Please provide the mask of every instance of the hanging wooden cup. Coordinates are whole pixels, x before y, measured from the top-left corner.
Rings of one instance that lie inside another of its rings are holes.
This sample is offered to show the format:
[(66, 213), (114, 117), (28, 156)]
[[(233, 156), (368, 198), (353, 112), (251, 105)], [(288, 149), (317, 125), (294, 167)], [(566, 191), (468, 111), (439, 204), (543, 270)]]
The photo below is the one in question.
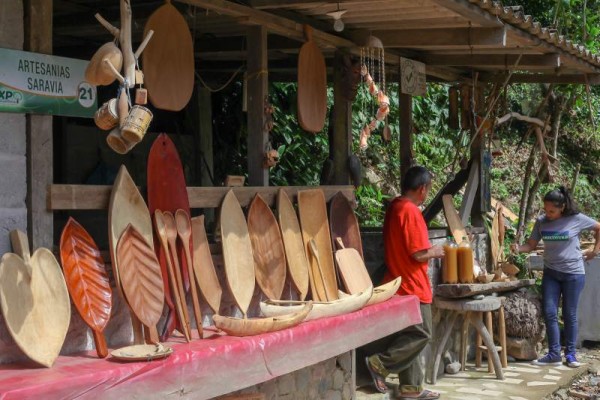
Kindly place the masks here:
[(123, 56), (121, 50), (112, 42), (108, 42), (98, 49), (90, 61), (85, 71), (85, 80), (94, 85), (109, 85), (116, 80), (115, 74), (105, 62), (104, 60), (108, 60), (114, 67), (117, 71), (121, 70), (123, 62)]
[(134, 147), (136, 143), (131, 142), (122, 136), (120, 128), (116, 127), (109, 134), (106, 139), (108, 146), (118, 154), (126, 154)]
[(103, 130), (107, 131), (112, 129), (119, 124), (119, 119), (117, 111), (117, 100), (118, 99), (114, 98), (104, 103), (96, 112), (94, 116), (94, 121), (97, 127)]
[(121, 128), (121, 133), (124, 138), (130, 142), (137, 143), (141, 141), (146, 133), (153, 117), (152, 113), (148, 108), (138, 105), (134, 105)]

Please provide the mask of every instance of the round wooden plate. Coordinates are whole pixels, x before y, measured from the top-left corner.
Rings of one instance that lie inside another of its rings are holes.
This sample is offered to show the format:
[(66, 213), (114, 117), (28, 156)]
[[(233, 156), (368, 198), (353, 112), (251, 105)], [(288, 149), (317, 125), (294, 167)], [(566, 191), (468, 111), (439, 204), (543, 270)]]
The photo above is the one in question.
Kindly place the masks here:
[(167, 357), (173, 353), (173, 349), (170, 347), (166, 347), (162, 345), (155, 345), (145, 344), (143, 345), (133, 345), (114, 350), (111, 352), (111, 356), (117, 360), (126, 361), (148, 361)]

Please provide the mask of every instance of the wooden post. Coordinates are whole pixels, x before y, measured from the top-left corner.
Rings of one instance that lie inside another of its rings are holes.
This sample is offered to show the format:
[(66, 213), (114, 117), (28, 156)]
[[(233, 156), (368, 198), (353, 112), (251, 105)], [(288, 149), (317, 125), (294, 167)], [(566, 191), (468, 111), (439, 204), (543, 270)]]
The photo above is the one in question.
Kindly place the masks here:
[[(31, 241), (32, 250), (42, 247), (52, 248), (53, 242), (53, 213), (47, 210), (46, 202), (47, 188), (53, 181), (53, 120), (52, 116), (28, 114), (26, 118), (27, 158), (27, 197), (28, 221), (28, 235)], [(53, 26), (52, 22), (53, 0), (26, 0), (24, 4), (25, 24), (25, 49), (32, 52), (47, 54), (52, 54), (52, 36)]]
[[(196, 90), (197, 94), (199, 142), (199, 152), (197, 156), (200, 167), (200, 182), (201, 186), (216, 186), (213, 181), (214, 177), (213, 148), (212, 113), (212, 105), (211, 92), (206, 88), (198, 86)], [(214, 209), (207, 209), (204, 209), (205, 225), (211, 226), (214, 221)]]
[(247, 111), (248, 139), (248, 182), (250, 186), (269, 186), (268, 168), (263, 168), (263, 159), (268, 139), (268, 132), (265, 128), (264, 107), (265, 100), (268, 95), (268, 73), (267, 50), (267, 29), (262, 26), (252, 26), (248, 28), (247, 35), (248, 60), (247, 83), (248, 102)]
[(413, 100), (411, 95), (404, 94), (400, 92), (399, 95), (399, 106), (400, 128), (400, 154), (401, 178), (403, 178), (406, 172), (413, 164), (413, 140), (412, 135), (413, 123), (412, 118)]
[[(471, 149), (471, 159), (479, 161), (479, 173), (477, 177), (479, 180), (478, 186), (471, 211), (471, 225), (474, 227), (484, 227), (484, 213), (488, 211), (485, 206), (485, 192), (488, 186), (485, 180), (485, 161), (484, 156), (485, 144), (483, 139), (485, 134), (484, 129), (483, 128), (473, 142)], [(485, 111), (485, 103), (483, 95), (483, 87), (477, 87), (474, 94), (475, 98), (475, 110), (477, 115), (482, 115)], [(471, 131), (473, 135), (478, 131), (478, 126), (471, 126)]]
[(345, 98), (344, 94), (344, 85), (348, 84), (344, 79), (343, 69), (344, 67), (344, 53), (338, 50), (335, 54), (334, 61), (334, 103), (332, 112), (333, 114), (333, 132), (332, 143), (330, 143), (330, 157), (332, 157), (334, 166), (334, 176), (333, 183), (339, 185), (344, 185), (348, 184), (350, 176), (348, 166), (348, 158), (351, 154), (352, 136), (352, 103)]

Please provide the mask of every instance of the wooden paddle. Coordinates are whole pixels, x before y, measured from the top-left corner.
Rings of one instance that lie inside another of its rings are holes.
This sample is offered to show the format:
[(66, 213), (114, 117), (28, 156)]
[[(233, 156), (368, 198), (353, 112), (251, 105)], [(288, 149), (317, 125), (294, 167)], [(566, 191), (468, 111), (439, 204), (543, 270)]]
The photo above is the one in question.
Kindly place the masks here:
[(65, 339), (71, 317), (69, 295), (59, 264), (50, 250), (43, 248), (37, 249), (31, 257), (26, 234), (20, 231), (11, 231), (10, 236), (14, 252), (4, 254), (0, 263), (0, 306), (8, 330), (18, 347), (32, 360), (46, 367), (51, 367), (58, 356)]
[(337, 239), (341, 238), (346, 247), (355, 249), (362, 258), (363, 254), (362, 244), (359, 225), (358, 221), (348, 199), (344, 196), (342, 192), (338, 192), (330, 201), (329, 214), (329, 219), (333, 248), (335, 248)]
[(96, 244), (87, 231), (73, 218), (69, 219), (62, 232), (60, 242), (60, 250), (61, 262), (67, 285), (71, 298), (84, 322), (92, 329), (96, 351), (99, 357), (103, 358), (108, 356), (108, 349), (103, 332), (110, 318), (112, 306), (112, 294), (104, 261)]
[(215, 270), (204, 226), (204, 215), (191, 218), (193, 246), (193, 264), (196, 281), (205, 299), (213, 311), (218, 314), (222, 295), (222, 291), (220, 283)]
[(453, 204), (452, 195), (446, 194), (442, 198), (444, 208), (444, 212), (448, 226), (453, 236), (456, 243), (461, 243), (464, 237), (468, 236), (467, 235), (465, 228)]
[[(318, 274), (323, 288), (326, 288), (327, 286), (324, 275), (323, 268), (322, 268), (317, 245), (314, 239), (310, 239), (309, 242), (309, 247), (313, 255), (316, 260), (316, 262), (318, 269)], [(327, 301), (334, 300), (329, 298), (329, 295), (325, 289), (324, 291), (325, 301)]]
[[(298, 192), (298, 199), (299, 217), (305, 249), (309, 265), (312, 270), (313, 283), (311, 287), (313, 300), (320, 301), (326, 301), (338, 299), (337, 286), (337, 281), (332, 250), (332, 244), (330, 235), (324, 194), (322, 190), (318, 189), (311, 190), (303, 190)], [(311, 250), (310, 240), (314, 240), (319, 257), (318, 262), (314, 251)], [(320, 279), (319, 276), (323, 277), (324, 282)]]
[(160, 210), (156, 210), (154, 214), (155, 225), (159, 236), (161, 245), (165, 254), (167, 255), (166, 259), (168, 275), (175, 306), (182, 328), (182, 332), (188, 342), (192, 339), (189, 334), (189, 324), (186, 326), (187, 321), (184, 316), (183, 310), (183, 306), (176, 280), (174, 268), (171, 262), (171, 259), (169, 255), (166, 225), (164, 219), (163, 214)]
[(277, 202), (278, 218), (285, 250), (289, 276), (299, 293), (299, 300), (305, 300), (309, 287), (309, 267), (302, 239), (302, 235), (296, 212), (284, 189), (278, 190)]
[(145, 76), (145, 82), (150, 100), (155, 107), (171, 111), (181, 111), (189, 101), (193, 92), (194, 84), (194, 52), (191, 34), (186, 20), (172, 4), (167, 0), (165, 4), (157, 9), (149, 18), (145, 26), (144, 35), (152, 29), (155, 33), (153, 38), (148, 44), (143, 54), (143, 68)]
[(138, 318), (149, 330), (150, 342), (155, 343), (159, 342), (158, 332), (156, 326), (161, 316), (164, 303), (164, 297), (162, 277), (159, 264), (153, 249), (145, 239), (132, 225), (128, 225), (119, 240), (117, 247), (117, 257), (119, 261), (122, 285), (129, 306)]
[(233, 191), (231, 189), (225, 196), (221, 206), (219, 218), (221, 229), (221, 239), (223, 251), (223, 257), (227, 281), (230, 291), (245, 318), (253, 296), (255, 285), (255, 272), (253, 260), (253, 252), (246, 221), (240, 205)]
[(202, 319), (197, 290), (192, 258), (190, 252), (191, 239), (192, 235), (191, 222), (188, 213), (180, 209), (176, 211), (175, 218), (176, 226), (178, 235), (182, 243), (184, 249), (189, 278), (190, 276), (190, 289), (192, 296), (193, 307), (197, 330), (200, 338), (203, 338), (203, 332)]
[(263, 292), (269, 299), (280, 299), (284, 288), (286, 275), (286, 263), (285, 252), (281, 235), (277, 221), (271, 210), (259, 194), (256, 194), (250, 205), (248, 213), (248, 231), (253, 251), (256, 281)]
[(298, 58), (298, 89), (297, 98), (298, 120), (301, 128), (309, 132), (316, 133), (321, 131), (324, 126), (327, 110), (327, 77), (325, 60), (318, 46), (312, 39), (312, 28), (308, 25), (304, 25), (304, 31), (307, 42), (302, 45)]
[(352, 248), (345, 248), (344, 244), (341, 238), (339, 236), (336, 241), (340, 249), (335, 252), (335, 258), (343, 281), (348, 293), (350, 294), (354, 294), (362, 292), (373, 285), (363, 260), (357, 250)]

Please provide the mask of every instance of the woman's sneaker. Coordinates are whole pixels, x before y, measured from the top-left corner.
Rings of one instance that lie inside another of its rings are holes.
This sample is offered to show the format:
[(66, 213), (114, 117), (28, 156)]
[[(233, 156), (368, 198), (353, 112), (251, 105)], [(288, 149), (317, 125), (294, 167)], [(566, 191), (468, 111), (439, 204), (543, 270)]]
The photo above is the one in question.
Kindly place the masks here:
[(558, 366), (562, 365), (562, 360), (560, 356), (553, 356), (549, 354), (547, 354), (547, 355), (537, 360), (533, 360), (531, 364), (539, 366)]
[(567, 366), (573, 368), (577, 368), (581, 366), (581, 363), (577, 361), (575, 355), (566, 355), (565, 357)]

